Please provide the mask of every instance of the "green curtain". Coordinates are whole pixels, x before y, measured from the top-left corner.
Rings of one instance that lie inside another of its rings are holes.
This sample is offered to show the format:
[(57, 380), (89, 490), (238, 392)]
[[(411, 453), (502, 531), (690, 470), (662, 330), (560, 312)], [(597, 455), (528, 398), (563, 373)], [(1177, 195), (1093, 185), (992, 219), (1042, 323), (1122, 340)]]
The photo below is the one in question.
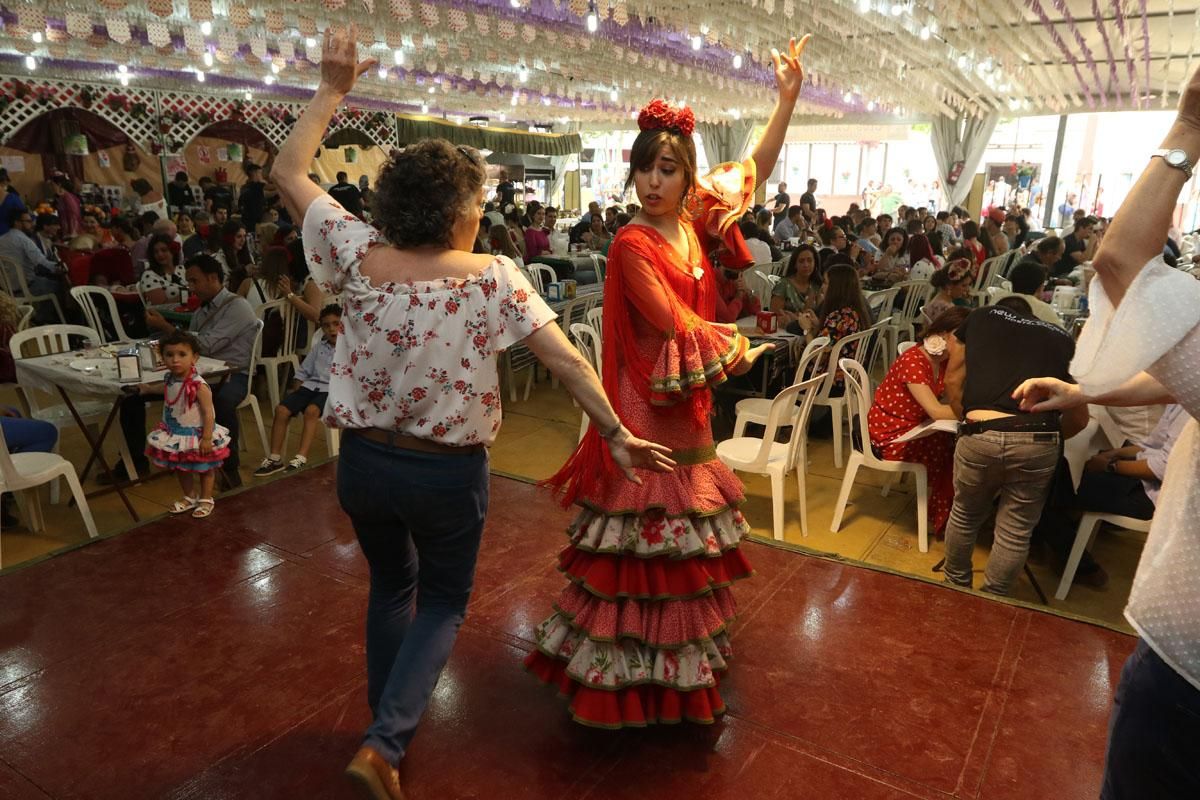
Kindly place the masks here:
[(461, 125), (440, 120), (420, 119), (397, 116), (396, 120), (400, 144), (406, 144), (426, 138), (443, 138), (453, 143), (504, 153), (552, 156), (561, 156), (580, 152), (582, 148), (580, 136), (576, 133), (566, 134), (553, 134), (531, 133), (507, 129), (482, 128), (467, 124)]

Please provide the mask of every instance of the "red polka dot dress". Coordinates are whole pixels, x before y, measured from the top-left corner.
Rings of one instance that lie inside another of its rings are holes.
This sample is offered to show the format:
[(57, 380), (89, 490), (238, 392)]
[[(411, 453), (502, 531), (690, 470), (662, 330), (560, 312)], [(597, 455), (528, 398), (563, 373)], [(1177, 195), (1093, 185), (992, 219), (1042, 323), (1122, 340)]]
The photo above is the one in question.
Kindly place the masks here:
[(903, 443), (891, 443), (897, 438), (928, 419), (928, 415), (909, 390), (908, 384), (926, 384), (936, 396), (940, 397), (944, 390), (944, 375), (940, 370), (936, 375), (933, 365), (919, 344), (909, 349), (894, 362), (878, 389), (868, 416), (869, 431), (872, 444), (883, 459), (924, 464), (927, 470), (929, 490), (929, 517), (932, 530), (939, 535), (944, 531), (954, 498), (953, 476), (954, 436), (941, 432)]

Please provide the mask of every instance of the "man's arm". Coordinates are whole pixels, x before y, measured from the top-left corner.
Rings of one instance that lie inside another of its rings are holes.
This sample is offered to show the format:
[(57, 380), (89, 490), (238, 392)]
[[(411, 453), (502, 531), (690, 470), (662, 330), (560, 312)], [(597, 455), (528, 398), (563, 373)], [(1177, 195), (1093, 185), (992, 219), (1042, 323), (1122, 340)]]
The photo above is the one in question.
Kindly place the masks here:
[(950, 346), (950, 352), (946, 367), (945, 382), (945, 394), (947, 403), (953, 410), (957, 418), (961, 420), (964, 416), (962, 401), (963, 389), (965, 382), (965, 345), (956, 343)]

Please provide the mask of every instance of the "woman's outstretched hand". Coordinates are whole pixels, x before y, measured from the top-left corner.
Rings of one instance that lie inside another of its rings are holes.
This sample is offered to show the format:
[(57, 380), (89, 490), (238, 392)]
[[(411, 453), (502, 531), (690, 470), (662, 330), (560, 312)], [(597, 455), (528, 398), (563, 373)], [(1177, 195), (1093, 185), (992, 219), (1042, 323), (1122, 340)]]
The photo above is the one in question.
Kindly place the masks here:
[(804, 79), (804, 72), (800, 60), (803, 52), (811, 38), (811, 34), (807, 34), (798, 41), (793, 36), (789, 42), (788, 51), (782, 54), (772, 47), (771, 54), (774, 65), (778, 90), (781, 97), (793, 102), (798, 98)]
[(670, 458), (671, 450), (665, 446), (635, 437), (623, 426), (618, 433), (607, 441), (611, 455), (628, 480), (640, 485), (642, 482), (633, 469), (638, 468), (667, 473), (672, 472), (677, 463)]
[(1022, 411), (1033, 413), (1057, 410), (1067, 410), (1084, 404), (1086, 400), (1078, 384), (1070, 384), (1056, 378), (1035, 378), (1026, 380), (1013, 391), (1013, 399), (1018, 400)]
[(353, 23), (349, 29), (331, 27), (326, 29), (324, 37), (321, 65), (321, 86), (342, 95), (349, 94), (358, 78), (364, 73), (378, 64), (377, 59), (370, 57), (360, 62), (357, 59), (357, 26)]

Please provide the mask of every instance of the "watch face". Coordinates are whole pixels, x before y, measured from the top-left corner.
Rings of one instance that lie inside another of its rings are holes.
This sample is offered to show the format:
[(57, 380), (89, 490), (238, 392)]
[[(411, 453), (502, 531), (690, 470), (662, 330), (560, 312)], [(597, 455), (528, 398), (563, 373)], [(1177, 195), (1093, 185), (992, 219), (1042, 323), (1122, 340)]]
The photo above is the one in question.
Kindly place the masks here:
[(1176, 167), (1181, 166), (1187, 162), (1187, 157), (1185, 152), (1181, 150), (1171, 150), (1166, 153), (1165, 158), (1168, 164)]

